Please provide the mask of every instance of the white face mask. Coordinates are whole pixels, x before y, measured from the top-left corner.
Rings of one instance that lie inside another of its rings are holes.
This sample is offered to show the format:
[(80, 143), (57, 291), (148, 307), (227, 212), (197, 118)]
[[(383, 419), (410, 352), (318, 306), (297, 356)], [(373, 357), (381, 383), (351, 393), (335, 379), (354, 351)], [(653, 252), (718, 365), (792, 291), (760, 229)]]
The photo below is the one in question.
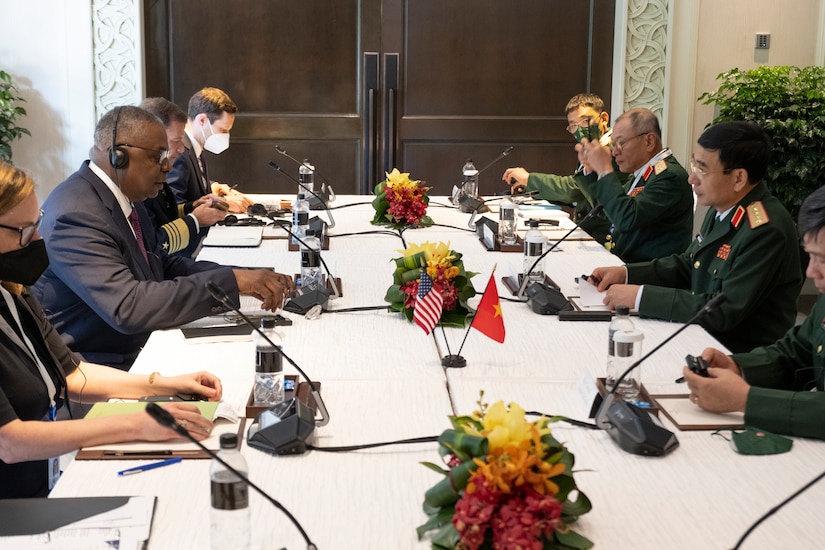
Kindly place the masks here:
[[(221, 153), (229, 148), (230, 133), (215, 133), (209, 121), (207, 120), (212, 133), (209, 137), (205, 139), (204, 149), (216, 155)], [(202, 127), (202, 135), (206, 135), (204, 133)]]

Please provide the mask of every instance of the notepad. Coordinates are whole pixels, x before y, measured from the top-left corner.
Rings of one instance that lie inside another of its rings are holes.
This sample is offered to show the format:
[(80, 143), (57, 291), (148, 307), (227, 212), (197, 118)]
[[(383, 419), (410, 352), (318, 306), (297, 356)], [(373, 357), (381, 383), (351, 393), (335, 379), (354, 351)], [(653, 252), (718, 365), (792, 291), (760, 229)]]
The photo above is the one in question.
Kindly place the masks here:
[[(123, 414), (131, 414), (144, 411), (147, 404), (146, 402), (100, 402), (94, 404), (90, 411), (86, 414), (86, 418), (96, 418), (105, 417)], [(214, 419), (219, 403), (215, 402), (196, 401), (190, 403), (198, 407), (202, 415), (210, 420)]]
[(203, 241), (203, 246), (226, 247), (256, 247), (260, 245), (263, 235), (263, 226), (227, 226), (217, 225), (210, 227), (207, 237)]
[[(75, 458), (79, 460), (88, 459), (121, 459), (125, 457), (146, 459), (179, 456), (186, 458), (205, 459), (211, 457), (193, 442), (180, 438), (163, 441), (133, 441), (105, 444), (80, 449)], [(234, 433), (242, 435), (243, 423), (234, 408), (225, 403), (211, 402), (186, 402), (198, 407), (202, 415), (213, 420), (214, 428), (209, 437), (201, 442), (207, 449), (215, 451), (220, 448), (220, 435), (226, 433)], [(85, 417), (92, 418), (134, 413), (145, 410), (147, 403), (130, 401), (114, 402), (96, 403)]]
[(149, 538), (156, 501), (155, 496), (127, 496), (123, 497), (103, 497), (16, 499), (0, 500), (0, 547), (6, 548), (51, 549), (142, 548)]

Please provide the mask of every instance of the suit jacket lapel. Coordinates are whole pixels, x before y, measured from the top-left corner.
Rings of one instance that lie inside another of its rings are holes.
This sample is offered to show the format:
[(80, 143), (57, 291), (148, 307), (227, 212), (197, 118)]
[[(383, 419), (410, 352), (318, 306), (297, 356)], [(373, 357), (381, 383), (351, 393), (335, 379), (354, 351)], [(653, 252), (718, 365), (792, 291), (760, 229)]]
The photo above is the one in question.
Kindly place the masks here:
[[(132, 270), (140, 273), (144, 280), (156, 280), (151, 268), (144, 259), (136, 240), (130, 224), (111, 190), (97, 176), (86, 164), (82, 175), (92, 185), (99, 197), (101, 202), (108, 211), (114, 227), (121, 237), (129, 251), (131, 259), (127, 259), (127, 264)], [(145, 211), (141, 217), (139, 208), (141, 227), (146, 228), (143, 232), (150, 231), (154, 232), (154, 226)], [(153, 247), (145, 243), (148, 254), (154, 252)]]

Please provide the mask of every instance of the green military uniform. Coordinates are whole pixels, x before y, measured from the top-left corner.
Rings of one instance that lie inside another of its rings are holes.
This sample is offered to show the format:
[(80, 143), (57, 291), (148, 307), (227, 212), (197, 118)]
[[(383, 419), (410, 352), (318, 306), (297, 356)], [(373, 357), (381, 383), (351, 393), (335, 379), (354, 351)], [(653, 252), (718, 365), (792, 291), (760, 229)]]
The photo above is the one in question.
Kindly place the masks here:
[(681, 322), (688, 321), (715, 293), (724, 292), (728, 301), (702, 319), (701, 325), (733, 352), (749, 351), (755, 347), (772, 343), (794, 324), (796, 313), (796, 302), (802, 283), (798, 238), (789, 214), (763, 183), (759, 183), (744, 197), (722, 221), (716, 221), (715, 210), (711, 209), (704, 220), (700, 233), (684, 253), (643, 263), (627, 265), (628, 283), (644, 285), (639, 309), (642, 316)]
[[(592, 198), (584, 193), (580, 185), (581, 181), (596, 180), (596, 174), (586, 175), (579, 172), (574, 175), (562, 176), (558, 175), (530, 172), (525, 191), (538, 191), (538, 197), (549, 201), (575, 204), (574, 221), (580, 221), (592, 208)], [(603, 245), (611, 224), (603, 212), (584, 223), (581, 227)]]
[(665, 159), (659, 160), (655, 157), (643, 168), (635, 188), (630, 190), (636, 176), (612, 172), (597, 180), (590, 179), (579, 182), (581, 189), (597, 203), (603, 205), (605, 213), (613, 225), (609, 240), (611, 250), (627, 262), (640, 262), (683, 252), (691, 242), (693, 229), (693, 194), (686, 171), (667, 150)]
[(732, 355), (733, 359), (742, 370), (745, 380), (752, 386), (748, 395), (745, 412), (745, 424), (777, 433), (825, 439), (825, 394), (822, 389), (825, 376), (825, 296), (820, 295), (810, 315), (801, 325), (794, 327), (772, 345), (755, 349), (749, 353)]
[(597, 181), (596, 174), (585, 175), (581, 172), (570, 176), (530, 173), (526, 190), (537, 190), (541, 198), (558, 202), (577, 203), (576, 218), (580, 219), (597, 203), (604, 205), (604, 211), (582, 226), (599, 243), (607, 244), (610, 250), (627, 262), (645, 261), (684, 251), (690, 242), (693, 222), (693, 197), (685, 169), (670, 155), (666, 160), (653, 166), (647, 178), (640, 179), (631, 197), (627, 194), (635, 178), (633, 174), (620, 173), (614, 162), (614, 172)]

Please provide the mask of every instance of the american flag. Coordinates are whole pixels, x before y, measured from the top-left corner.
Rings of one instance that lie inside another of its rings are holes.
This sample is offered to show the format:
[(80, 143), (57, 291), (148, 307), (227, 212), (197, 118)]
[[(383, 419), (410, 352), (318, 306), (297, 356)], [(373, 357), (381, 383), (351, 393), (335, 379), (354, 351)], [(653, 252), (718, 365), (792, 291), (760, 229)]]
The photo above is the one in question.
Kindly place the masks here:
[(426, 269), (422, 267), (417, 296), (414, 305), (413, 321), (424, 330), (426, 334), (430, 334), (438, 322), (442, 312), (443, 298), (439, 292), (433, 290), (433, 282), (430, 276), (426, 273)]

